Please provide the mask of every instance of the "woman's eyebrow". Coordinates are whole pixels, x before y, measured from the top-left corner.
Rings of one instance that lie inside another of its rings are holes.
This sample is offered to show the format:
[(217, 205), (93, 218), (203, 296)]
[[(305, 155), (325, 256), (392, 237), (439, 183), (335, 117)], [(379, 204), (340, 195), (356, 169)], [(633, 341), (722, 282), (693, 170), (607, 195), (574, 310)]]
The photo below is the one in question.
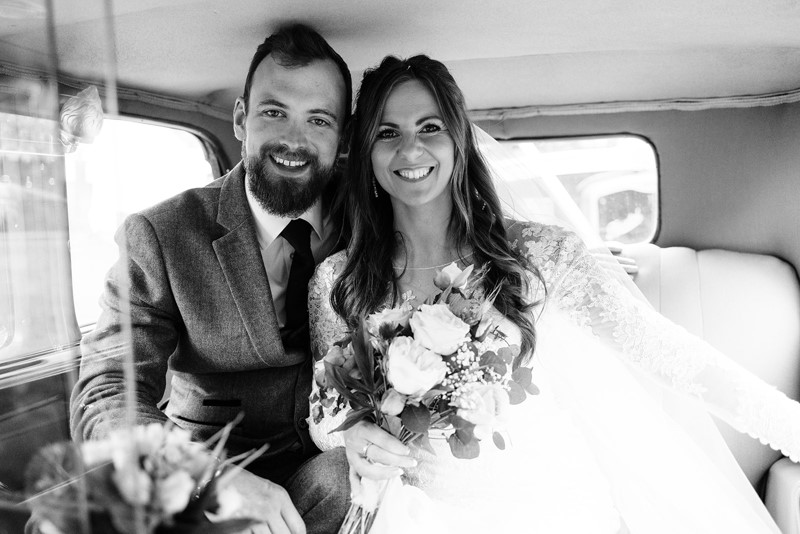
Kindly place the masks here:
[[(434, 119), (441, 121), (444, 120), (438, 115), (431, 115), (420, 118), (414, 124), (418, 126), (421, 124), (429, 120)], [(395, 128), (399, 128), (398, 124), (388, 121), (381, 121), (378, 126), (386, 126)]]

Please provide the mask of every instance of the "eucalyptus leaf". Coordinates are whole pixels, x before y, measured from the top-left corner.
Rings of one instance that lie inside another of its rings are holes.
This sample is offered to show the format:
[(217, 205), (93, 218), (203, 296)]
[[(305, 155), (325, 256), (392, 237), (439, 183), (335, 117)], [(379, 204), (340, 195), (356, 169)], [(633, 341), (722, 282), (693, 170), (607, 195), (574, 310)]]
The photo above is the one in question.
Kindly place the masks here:
[(452, 414), (449, 418), (451, 424), (455, 429), (459, 429), (469, 427), (467, 426), (473, 425), (466, 420), (456, 414)]
[(510, 381), (508, 384), (509, 388), (509, 400), (511, 405), (516, 405), (521, 403), (525, 401), (527, 395), (524, 388), (514, 381)]
[(480, 365), (494, 370), (499, 376), (505, 376), (507, 372), (507, 366), (503, 359), (494, 352), (488, 351), (481, 356), (480, 361)]
[(498, 354), (503, 360), (509, 366), (518, 355), (519, 355), (520, 351), (519, 347), (516, 345), (510, 345), (512, 346), (502, 347), (498, 350)]
[(512, 380), (517, 383), (524, 388), (531, 384), (532, 380), (532, 372), (530, 368), (524, 367), (519, 367), (513, 371), (512, 376)]
[(478, 440), (473, 437), (467, 441), (464, 441), (457, 431), (449, 436), (447, 440), (454, 457), (462, 459), (473, 459), (479, 456), (480, 452), (480, 446)]
[(425, 406), (421, 405), (414, 406), (409, 404), (405, 406), (400, 416), (404, 426), (412, 432), (423, 434), (427, 433), (431, 423), (431, 415), (429, 411)]
[(506, 446), (505, 441), (503, 437), (500, 433), (495, 431), (494, 433), (493, 431), (493, 441), (496, 447), (501, 450), (505, 450)]

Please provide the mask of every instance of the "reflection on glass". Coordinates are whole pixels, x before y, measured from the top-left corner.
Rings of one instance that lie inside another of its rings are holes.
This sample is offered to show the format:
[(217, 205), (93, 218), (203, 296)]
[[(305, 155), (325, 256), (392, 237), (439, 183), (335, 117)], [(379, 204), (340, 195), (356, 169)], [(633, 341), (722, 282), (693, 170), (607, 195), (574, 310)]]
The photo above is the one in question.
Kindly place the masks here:
[(504, 143), (529, 162), (530, 167), (545, 176), (556, 177), (600, 235), (603, 240), (629, 244), (651, 241), (656, 234), (658, 218), (658, 173), (655, 151), (649, 143), (640, 137), (626, 135), (585, 138), (526, 140), (511, 141)]
[(58, 96), (54, 83), (32, 78), (7, 78), (0, 86), (0, 459), (0, 532), (21, 532), (28, 515), (26, 507), (17, 504), (23, 499), (25, 466), (37, 448), (69, 437), (67, 401), (72, 381), (70, 373), (77, 361), (77, 345), (80, 335), (75, 319), (71, 295), (63, 150), (59, 137)]
[[(102, 118), (100, 94), (104, 93), (103, 87), (114, 87), (109, 79), (101, 80), (103, 72), (114, 72), (114, 68), (103, 68), (113, 61), (113, 47), (103, 38), (84, 40), (94, 58), (105, 58), (88, 67), (99, 75), (93, 80), (102, 90), (85, 83), (82, 87), (60, 85), (56, 73), (61, 72), (55, 53), (57, 31), (58, 19), (71, 14), (50, 12), (57, 1), (17, 0), (0, 6), (0, 533), (23, 532), (30, 515), (32, 499), (38, 498), (41, 487), (26, 481), (26, 469), (34, 454), (53, 443), (69, 441), (69, 399), (79, 361), (80, 334), (73, 304), (65, 165), (65, 153), (92, 139)], [(81, 524), (86, 524), (85, 486), (77, 479), (77, 497), (70, 504)], [(91, 0), (80, 3), (87, 13), (109, 13), (110, 1)], [(81, 22), (86, 30), (105, 37), (105, 19), (101, 16)], [(106, 105), (116, 97), (105, 94)], [(90, 532), (86, 529), (75, 528), (68, 532)]]
[(0, 112), (0, 203), (3, 207), (2, 245), (8, 252), (4, 277), (8, 279), (9, 295), (0, 305), (0, 317), (4, 318), (2, 329), (5, 339), (0, 354), (0, 360), (7, 359), (74, 344), (80, 339), (75, 323), (69, 284), (68, 245), (64, 191), (64, 162), (58, 138), (54, 135), (58, 132), (57, 122), (47, 119)]

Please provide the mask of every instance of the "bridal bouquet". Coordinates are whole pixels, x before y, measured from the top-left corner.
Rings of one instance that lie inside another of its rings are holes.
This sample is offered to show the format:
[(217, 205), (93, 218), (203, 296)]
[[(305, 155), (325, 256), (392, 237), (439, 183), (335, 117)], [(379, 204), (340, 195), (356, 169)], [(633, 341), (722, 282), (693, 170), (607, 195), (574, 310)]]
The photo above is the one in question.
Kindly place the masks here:
[[(344, 421), (335, 431), (345, 430), (362, 420), (371, 420), (407, 444), (414, 444), (433, 453), (429, 440), (430, 431), (436, 429), (445, 433), (451, 453), (457, 458), (470, 459), (480, 455), (480, 442), (490, 436), (497, 447), (504, 450), (506, 444), (501, 431), (507, 406), (524, 401), (528, 393), (534, 394), (538, 391), (531, 381), (530, 369), (521, 367), (512, 371), (512, 362), (519, 353), (519, 347), (506, 342), (496, 323), (500, 316), (490, 312), (496, 294), (484, 295), (481, 285), (484, 269), (474, 271), (472, 265), (462, 271), (454, 263), (436, 273), (434, 282), (441, 291), (416, 308), (406, 301), (398, 307), (387, 309), (368, 316), (350, 336), (332, 346), (323, 360), (325, 369), (315, 375), (320, 391), (319, 411), (333, 402), (348, 403), (350, 410)], [(353, 495), (353, 504), (339, 532), (369, 532), (386, 485), (363, 480), (360, 494)], [(321, 417), (322, 413), (312, 413), (312, 417)]]
[(121, 533), (140, 532), (166, 534), (221, 534), (239, 532), (255, 524), (255, 520), (230, 517), (240, 504), (240, 495), (227, 483), (238, 471), (265, 451), (266, 447), (239, 457), (225, 459), (224, 444), (234, 423), (228, 425), (207, 444), (190, 441), (188, 432), (170, 424), (153, 424), (112, 432), (106, 440), (88, 441), (79, 445), (69, 442), (52, 444), (40, 450), (31, 462), (26, 473), (28, 500), (34, 520), (41, 534), (69, 534), (75, 532)]

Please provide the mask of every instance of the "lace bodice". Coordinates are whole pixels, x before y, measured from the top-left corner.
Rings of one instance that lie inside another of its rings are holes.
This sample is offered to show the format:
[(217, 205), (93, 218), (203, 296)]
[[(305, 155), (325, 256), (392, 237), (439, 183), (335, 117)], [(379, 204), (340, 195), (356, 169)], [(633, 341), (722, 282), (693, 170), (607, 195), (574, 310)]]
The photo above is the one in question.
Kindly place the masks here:
[[(614, 348), (628, 361), (674, 388), (697, 396), (703, 400), (710, 411), (737, 429), (759, 439), (796, 461), (800, 461), (800, 405), (723, 355), (706, 343), (666, 319), (644, 302), (636, 298), (597, 261), (577, 236), (558, 227), (532, 223), (513, 222), (508, 229), (509, 240), (513, 248), (523, 253), (530, 263), (539, 269), (544, 284), (531, 272), (529, 276), (534, 300), (544, 299), (544, 307), (555, 307), (568, 315), (575, 324)], [(329, 303), (330, 289), (345, 260), (343, 251), (320, 264), (310, 285), (309, 308), (313, 353), (316, 361), (322, 358), (331, 344), (346, 335), (345, 323), (333, 311)], [(311, 399), (311, 435), (320, 448), (327, 449), (342, 443), (340, 436), (327, 433), (332, 427), (326, 419), (346, 409), (332, 392), (320, 392), (315, 383)]]

